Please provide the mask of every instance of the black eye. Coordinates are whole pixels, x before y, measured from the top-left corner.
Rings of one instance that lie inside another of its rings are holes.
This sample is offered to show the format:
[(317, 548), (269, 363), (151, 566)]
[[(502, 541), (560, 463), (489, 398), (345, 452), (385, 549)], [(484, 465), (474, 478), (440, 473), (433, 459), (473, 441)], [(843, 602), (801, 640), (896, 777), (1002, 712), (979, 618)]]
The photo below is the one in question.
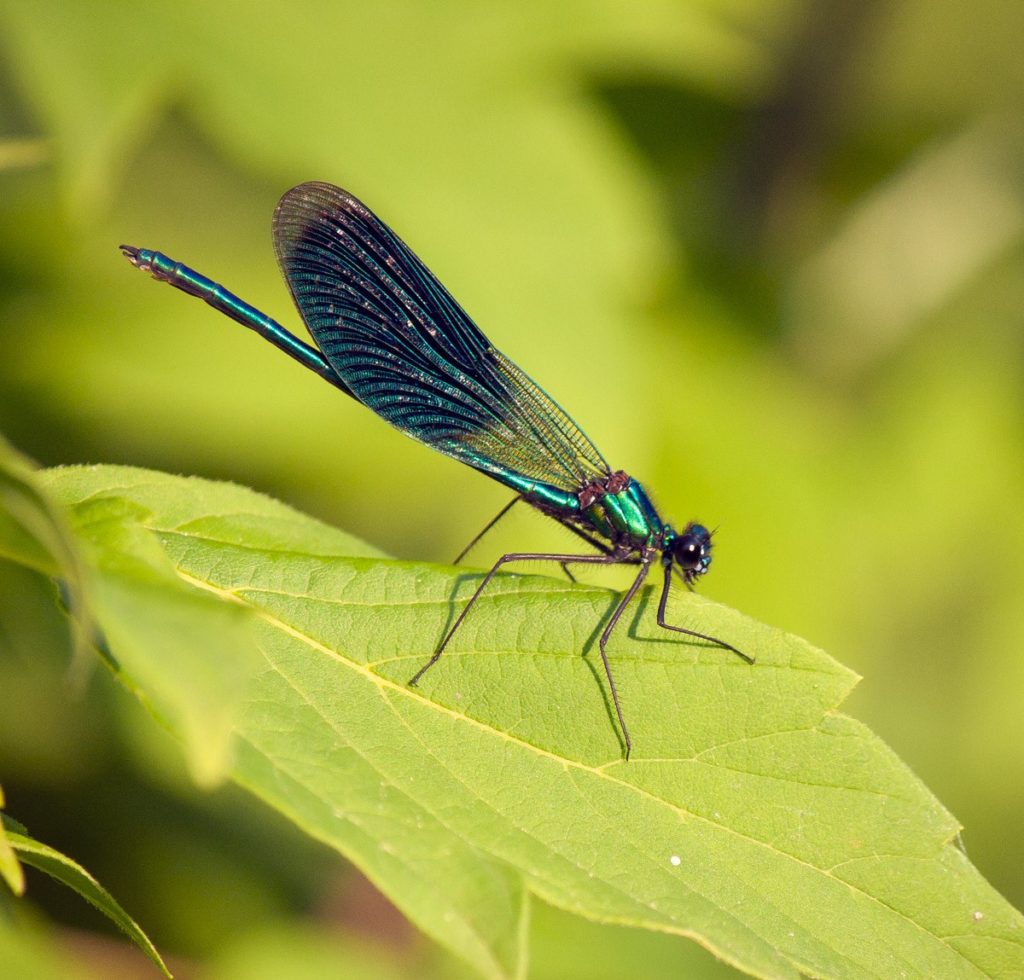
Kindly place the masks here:
[(673, 553), (676, 560), (684, 570), (695, 570), (701, 563), (703, 556), (703, 544), (698, 538), (691, 534), (686, 534), (677, 539), (673, 548)]
[(673, 558), (685, 574), (688, 582), (708, 571), (711, 559), (711, 534), (703, 525), (692, 523), (686, 527), (672, 545)]

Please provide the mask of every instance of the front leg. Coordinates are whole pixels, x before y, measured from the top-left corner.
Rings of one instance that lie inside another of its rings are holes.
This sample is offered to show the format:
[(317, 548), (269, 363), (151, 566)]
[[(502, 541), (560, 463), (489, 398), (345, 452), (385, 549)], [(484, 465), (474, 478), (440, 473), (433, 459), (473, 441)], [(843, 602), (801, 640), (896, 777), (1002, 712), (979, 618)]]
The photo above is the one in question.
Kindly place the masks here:
[(716, 637), (698, 632), (687, 628), (670, 624), (666, 621), (665, 617), (668, 597), (671, 584), (672, 566), (668, 561), (664, 563), (664, 581), (657, 613), (657, 624), (667, 630), (678, 632), (714, 643), (718, 646), (732, 652), (750, 664), (755, 662), (754, 658), (744, 653), (732, 645)]

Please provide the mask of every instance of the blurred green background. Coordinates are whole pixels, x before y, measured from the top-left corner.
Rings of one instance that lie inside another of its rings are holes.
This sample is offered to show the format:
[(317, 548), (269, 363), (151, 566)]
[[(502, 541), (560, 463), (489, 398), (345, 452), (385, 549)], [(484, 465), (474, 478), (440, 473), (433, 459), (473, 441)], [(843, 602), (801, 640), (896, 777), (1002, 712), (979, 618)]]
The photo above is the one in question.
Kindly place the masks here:
[[(579, 420), (610, 461), (643, 479), (668, 517), (720, 525), (714, 569), (702, 592), (820, 645), (866, 678), (844, 707), (882, 735), (962, 821), (968, 856), (1018, 906), (1024, 902), (1024, 710), (1024, 58), (1024, 8), (1018, 0), (912, 0), (430, 3), (134, 4), (0, 0), (0, 431), (41, 463), (124, 462), (238, 481), (270, 493), (406, 558), (448, 561), (508, 497), (498, 485), (409, 441), (230, 321), (131, 270), (116, 251), (120, 241), (157, 248), (193, 265), (292, 327), (299, 323), (274, 262), (268, 224), (279, 193), (304, 179), (335, 181), (363, 198), (419, 252), (491, 337)], [(187, 782), (174, 749), (130, 697), (99, 672), (79, 691), (67, 681), (67, 635), (45, 583), (0, 564), (0, 776), (10, 811), (37, 836), (77, 857), (111, 889), (186, 977), (460, 975), (461, 969), (419, 940), (364, 880), (235, 789), (202, 794)], [(538, 908), (532, 929), (534, 977), (617, 977), (648, 963), (647, 977), (730, 973), (686, 941), (593, 926)], [(135, 962), (81, 903), (33, 875), (30, 900), (60, 925), (58, 950), (123, 977)], [(517, 513), (473, 555), (479, 565), (511, 547), (565, 547), (566, 535), (534, 514)]]

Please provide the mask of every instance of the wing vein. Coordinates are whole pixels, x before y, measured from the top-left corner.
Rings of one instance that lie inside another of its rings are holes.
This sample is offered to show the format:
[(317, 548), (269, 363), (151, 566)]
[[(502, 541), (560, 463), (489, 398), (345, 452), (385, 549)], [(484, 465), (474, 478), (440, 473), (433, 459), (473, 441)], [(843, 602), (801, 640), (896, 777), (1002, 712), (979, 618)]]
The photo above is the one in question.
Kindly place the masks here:
[(394, 232), (352, 195), (328, 184), (308, 183), (286, 192), (274, 215), (274, 239), (279, 262), (300, 313), (325, 358), (359, 400), (406, 434), (511, 486), (520, 486), (523, 477), (571, 492), (610, 470), (600, 453), (567, 414), (516, 365), (494, 348), (440, 282)]

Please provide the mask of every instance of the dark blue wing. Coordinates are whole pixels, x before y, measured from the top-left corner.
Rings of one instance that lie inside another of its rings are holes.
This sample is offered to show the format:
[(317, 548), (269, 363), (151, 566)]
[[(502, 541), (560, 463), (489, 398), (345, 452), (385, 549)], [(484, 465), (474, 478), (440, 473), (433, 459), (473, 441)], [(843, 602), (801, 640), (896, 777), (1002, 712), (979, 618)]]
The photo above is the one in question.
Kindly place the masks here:
[(387, 421), (413, 437), (500, 480), (518, 474), (571, 492), (609, 471), (606, 461), (573, 421), (529, 377), (494, 347), (417, 256), (359, 200), (341, 189), (325, 183), (305, 183), (290, 190), (282, 198), (274, 215), (274, 240), (279, 262), (299, 311), (323, 355), (356, 397)]

